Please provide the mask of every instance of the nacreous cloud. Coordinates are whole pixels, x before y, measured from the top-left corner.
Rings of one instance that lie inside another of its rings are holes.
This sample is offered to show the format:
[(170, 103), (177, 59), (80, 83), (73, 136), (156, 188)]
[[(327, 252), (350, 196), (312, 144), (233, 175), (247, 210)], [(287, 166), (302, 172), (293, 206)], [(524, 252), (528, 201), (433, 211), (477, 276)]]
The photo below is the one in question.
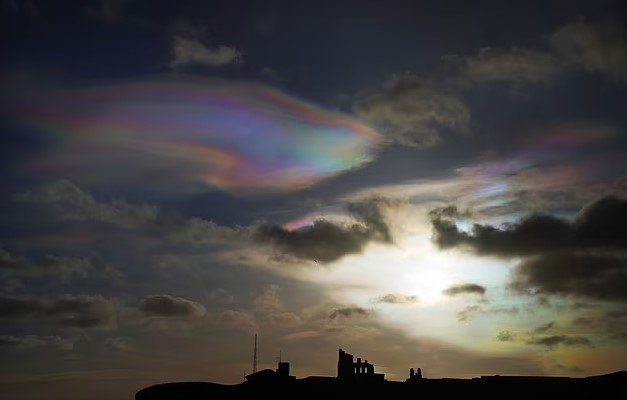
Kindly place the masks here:
[(152, 188), (190, 191), (208, 185), (228, 190), (288, 190), (302, 188), (370, 161), (382, 140), (375, 131), (347, 115), (325, 110), (258, 83), (194, 78), (170, 78), (121, 83), (113, 85), (44, 92), (37, 96), (12, 101), (12, 115), (53, 136), (47, 157), (31, 162), (32, 171), (70, 177), (97, 184), (142, 182)]
[(510, 286), (518, 291), (579, 296), (608, 300), (627, 301), (627, 251), (627, 230), (624, 223), (627, 219), (627, 199), (615, 197), (605, 197), (583, 208), (574, 220), (570, 221), (549, 215), (533, 215), (503, 227), (475, 224), (470, 232), (461, 231), (452, 218), (433, 213), (434, 242), (441, 248), (464, 247), (478, 254), (505, 257), (525, 257), (516, 268)]

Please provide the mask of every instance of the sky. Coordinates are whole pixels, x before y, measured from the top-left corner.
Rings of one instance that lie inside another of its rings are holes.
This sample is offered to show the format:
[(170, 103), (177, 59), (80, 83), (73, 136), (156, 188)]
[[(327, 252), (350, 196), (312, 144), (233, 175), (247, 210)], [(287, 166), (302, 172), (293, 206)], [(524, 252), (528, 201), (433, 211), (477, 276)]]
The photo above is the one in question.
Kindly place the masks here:
[(495, 375), (589, 376), (627, 370), (627, 9), (622, 1), (311, 1), (87, 0), (81, 1), (1, 0), (0, 93), (0, 397), (14, 399), (129, 399), (144, 386), (171, 381), (207, 381), (236, 384), (252, 371), (253, 337), (259, 335), (259, 368), (274, 368), (280, 354), (296, 376), (334, 375), (338, 347), (369, 361), (390, 380), (405, 380), (410, 367), (420, 368), (426, 378)]

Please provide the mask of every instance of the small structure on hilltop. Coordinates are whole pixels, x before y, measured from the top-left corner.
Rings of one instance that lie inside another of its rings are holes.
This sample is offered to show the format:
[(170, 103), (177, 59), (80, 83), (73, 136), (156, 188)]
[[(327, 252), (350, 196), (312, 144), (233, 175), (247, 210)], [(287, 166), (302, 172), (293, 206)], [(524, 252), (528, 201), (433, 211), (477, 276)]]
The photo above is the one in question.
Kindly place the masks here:
[(417, 368), (415, 372), (414, 368), (410, 368), (410, 373), (409, 378), (404, 382), (418, 382), (422, 380), (423, 378), (421, 368)]
[(374, 365), (365, 360), (363, 363), (359, 357), (355, 363), (354, 356), (340, 349), (338, 350), (337, 379), (345, 381), (384, 381), (384, 374), (374, 372)]
[(264, 369), (251, 374), (245, 376), (245, 382), (256, 383), (275, 383), (288, 381), (297, 379), (295, 376), (290, 375), (290, 363), (286, 362), (280, 361), (276, 370), (268, 369)]

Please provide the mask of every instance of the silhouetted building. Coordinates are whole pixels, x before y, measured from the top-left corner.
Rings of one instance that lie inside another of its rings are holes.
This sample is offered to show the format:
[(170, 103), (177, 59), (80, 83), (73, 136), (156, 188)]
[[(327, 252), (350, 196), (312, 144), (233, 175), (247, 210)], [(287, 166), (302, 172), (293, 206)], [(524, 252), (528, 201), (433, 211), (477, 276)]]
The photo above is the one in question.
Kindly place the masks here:
[(246, 382), (257, 383), (275, 383), (288, 380), (295, 380), (296, 377), (290, 375), (290, 362), (279, 362), (276, 370), (268, 369), (264, 369), (251, 374), (245, 376)]
[(374, 371), (374, 365), (370, 363), (366, 359), (363, 363), (358, 357), (356, 363), (354, 360), (354, 356), (340, 349), (338, 351), (337, 378), (343, 380), (384, 381), (384, 374), (376, 373)]
[(410, 374), (408, 379), (406, 379), (406, 382), (415, 382), (419, 381), (423, 379), (422, 375), (421, 368), (417, 368), (416, 372), (414, 369), (415, 368), (410, 368)]

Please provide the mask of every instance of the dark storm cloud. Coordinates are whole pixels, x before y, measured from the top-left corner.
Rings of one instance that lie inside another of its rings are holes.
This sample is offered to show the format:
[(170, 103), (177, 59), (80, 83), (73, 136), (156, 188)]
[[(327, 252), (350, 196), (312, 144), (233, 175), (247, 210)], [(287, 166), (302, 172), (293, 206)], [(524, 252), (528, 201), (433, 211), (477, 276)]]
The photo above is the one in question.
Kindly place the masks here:
[(183, 317), (188, 318), (201, 316), (205, 314), (206, 310), (204, 306), (196, 302), (184, 298), (165, 295), (153, 295), (142, 300), (139, 306), (139, 310), (143, 312), (147, 316), (178, 317)]
[(414, 295), (408, 295), (392, 293), (382, 295), (374, 299), (374, 303), (398, 304), (413, 304), (418, 302), (418, 297)]
[(477, 294), (483, 296), (486, 291), (485, 287), (477, 284), (471, 283), (467, 283), (465, 284), (453, 285), (443, 291), (443, 294), (450, 296), (455, 296), (461, 294)]
[(627, 230), (623, 222), (627, 219), (627, 199), (610, 196), (598, 200), (583, 208), (572, 222), (549, 215), (531, 215), (516, 222), (499, 227), (475, 224), (469, 233), (459, 230), (453, 218), (435, 214), (432, 220), (434, 232), (434, 242), (441, 248), (462, 247), (467, 248), (478, 254), (505, 257), (525, 257), (514, 271), (510, 285), (516, 291), (580, 296), (608, 300), (627, 301), (627, 255), (625, 251), (627, 244)]
[(240, 227), (231, 227), (219, 225), (212, 221), (195, 217), (189, 218), (166, 214), (157, 207), (149, 204), (133, 205), (120, 200), (108, 201), (100, 201), (67, 180), (62, 180), (13, 196), (18, 203), (38, 206), (49, 212), (60, 221), (80, 223), (93, 222), (127, 230), (136, 230), (148, 234), (152, 234), (175, 243), (202, 247), (218, 244), (240, 246), (260, 244), (272, 247), (279, 257), (289, 256), (300, 259), (326, 263), (334, 261), (346, 255), (360, 253), (369, 242), (392, 243), (393, 237), (384, 214), (399, 205), (399, 201), (378, 197), (347, 205), (347, 212), (356, 221), (351, 224), (336, 223), (325, 220), (318, 220), (311, 226), (293, 230), (286, 229), (281, 225), (269, 223), (261, 223)]
[(329, 319), (333, 320), (340, 318), (344, 318), (363, 317), (368, 315), (368, 311), (360, 307), (349, 307), (345, 308), (341, 308), (335, 310), (329, 314)]
[(627, 301), (627, 258), (609, 255), (581, 254), (551, 254), (522, 261), (514, 271), (510, 286), (521, 293), (533, 289), (540, 293), (572, 295), (605, 300)]
[(110, 325), (115, 322), (117, 312), (115, 303), (100, 296), (91, 296), (83, 295), (77, 296), (66, 295), (54, 298), (17, 296), (0, 296), (0, 318), (11, 319), (32, 319), (64, 326), (81, 328), (100, 327)]
[(287, 255), (300, 259), (327, 263), (335, 261), (346, 255), (360, 253), (366, 245), (371, 242), (392, 243), (393, 239), (388, 225), (383, 214), (386, 207), (394, 207), (394, 201), (380, 198), (374, 198), (361, 203), (349, 204), (347, 208), (350, 214), (358, 222), (347, 225), (343, 225), (324, 220), (317, 220), (310, 226), (294, 230), (287, 229), (279, 225), (263, 224), (258, 226), (255, 238), (260, 243), (269, 243), (283, 255)]
[(471, 233), (459, 231), (452, 220), (434, 219), (435, 241), (442, 248), (465, 245), (480, 254), (507, 256), (520, 256), (572, 249), (617, 249), (627, 243), (627, 230), (621, 222), (627, 217), (627, 200), (614, 197), (606, 197), (595, 202), (582, 210), (573, 222), (548, 215), (532, 215), (512, 224), (499, 228), (487, 225), (475, 224)]
[(549, 349), (553, 349), (555, 347), (559, 345), (569, 347), (586, 347), (593, 348), (594, 344), (588, 339), (584, 337), (571, 336), (561, 335), (555, 335), (553, 336), (548, 336), (540, 338), (535, 338), (528, 341), (527, 344), (534, 345), (538, 345), (545, 346)]

